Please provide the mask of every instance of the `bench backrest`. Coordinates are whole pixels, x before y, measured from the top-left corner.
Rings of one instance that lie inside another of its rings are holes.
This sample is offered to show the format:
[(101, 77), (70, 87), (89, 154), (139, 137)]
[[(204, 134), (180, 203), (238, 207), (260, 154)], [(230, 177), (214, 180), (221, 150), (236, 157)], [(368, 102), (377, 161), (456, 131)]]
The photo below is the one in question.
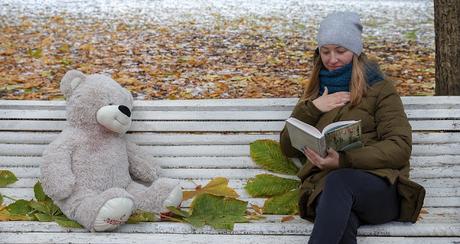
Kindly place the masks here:
[[(191, 100), (136, 101), (133, 116), (134, 121), (128, 136), (132, 140), (148, 149), (166, 170), (167, 176), (184, 180), (182, 184), (185, 188), (193, 188), (197, 185), (203, 185), (213, 177), (222, 176), (230, 179), (230, 186), (236, 188), (242, 198), (259, 205), (263, 204), (264, 199), (250, 198), (243, 188), (247, 179), (266, 172), (253, 163), (249, 156), (249, 143), (258, 139), (271, 139), (278, 140), (278, 135), (297, 100), (293, 98), (274, 99)], [(460, 97), (402, 97), (413, 131), (413, 145), (411, 177), (427, 188), (426, 207), (459, 207), (460, 200)], [(0, 193), (16, 198), (29, 199), (33, 197), (32, 188), (39, 175), (39, 167), (38, 158), (46, 147), (62, 129), (65, 123), (65, 103), (61, 101), (14, 101), (0, 100), (0, 169), (10, 170), (19, 178), (18, 182), (5, 188), (0, 188)]]

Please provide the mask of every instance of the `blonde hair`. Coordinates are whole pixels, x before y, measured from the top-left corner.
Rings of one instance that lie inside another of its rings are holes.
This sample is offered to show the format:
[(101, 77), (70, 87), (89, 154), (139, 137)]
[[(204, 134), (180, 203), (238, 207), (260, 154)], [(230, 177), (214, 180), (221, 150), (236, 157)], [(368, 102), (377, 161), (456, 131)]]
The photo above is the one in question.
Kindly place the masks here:
[[(361, 53), (358, 57), (355, 53), (353, 56), (352, 63), (352, 75), (350, 83), (350, 89), (351, 101), (352, 107), (360, 103), (362, 99), (367, 93), (368, 86), (366, 79), (365, 67), (368, 66), (370, 61), (367, 58), (365, 54)], [(305, 87), (305, 91), (302, 97), (304, 99), (310, 100), (315, 98), (318, 96), (320, 85), (320, 81), (319, 76), (320, 70), (324, 68), (321, 58), (318, 51), (315, 51), (313, 68), (309, 82)]]

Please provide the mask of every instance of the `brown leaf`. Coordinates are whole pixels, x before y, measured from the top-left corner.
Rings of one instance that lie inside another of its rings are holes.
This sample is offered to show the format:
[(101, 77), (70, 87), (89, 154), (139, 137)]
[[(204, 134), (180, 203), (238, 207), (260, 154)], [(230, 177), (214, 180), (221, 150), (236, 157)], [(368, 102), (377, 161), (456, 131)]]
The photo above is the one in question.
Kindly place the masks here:
[(417, 220), (419, 220), (423, 219), (424, 215), (427, 215), (429, 213), (426, 208), (422, 208), (420, 211), (420, 213)]
[(290, 216), (284, 216), (281, 220), (281, 222), (285, 222), (294, 220), (296, 218), (292, 215), (288, 215)]
[(250, 203), (250, 208), (254, 210), (257, 214), (263, 214), (263, 207), (257, 206), (259, 205), (251, 204)]

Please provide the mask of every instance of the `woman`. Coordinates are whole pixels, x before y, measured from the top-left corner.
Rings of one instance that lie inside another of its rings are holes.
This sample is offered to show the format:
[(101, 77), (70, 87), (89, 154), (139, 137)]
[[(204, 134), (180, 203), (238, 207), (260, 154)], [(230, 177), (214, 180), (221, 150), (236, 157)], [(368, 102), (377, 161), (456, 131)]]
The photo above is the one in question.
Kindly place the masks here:
[(301, 152), (292, 147), (286, 127), (281, 133), (280, 140), (283, 153), (289, 157), (304, 157), (308, 159), (298, 174), (302, 181), (299, 205), (301, 217), (315, 222), (309, 243), (356, 243), (357, 228), (362, 224), (380, 224), (394, 220), (415, 222), (422, 206), (425, 193), (423, 187), (409, 180), (409, 160), (412, 146), (411, 129), (400, 98), (391, 82), (385, 79), (379, 69), (377, 64), (370, 62), (362, 52), (363, 48), (361, 33), (362, 27), (358, 14), (351, 12), (337, 12), (327, 16), (321, 23), (318, 34), (318, 48), (315, 53), (312, 75), (304, 94), (295, 107), (291, 116), (316, 127), (321, 130), (330, 123), (343, 120), (361, 120), (363, 147), (338, 152), (328, 148), (328, 155), (323, 158), (308, 148)]

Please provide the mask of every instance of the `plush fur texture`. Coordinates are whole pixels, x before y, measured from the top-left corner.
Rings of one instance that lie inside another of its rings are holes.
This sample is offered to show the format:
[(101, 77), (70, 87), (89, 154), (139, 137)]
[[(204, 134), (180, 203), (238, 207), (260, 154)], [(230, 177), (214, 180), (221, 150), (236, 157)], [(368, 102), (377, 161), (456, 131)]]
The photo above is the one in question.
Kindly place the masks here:
[[(61, 209), (66, 216), (77, 221), (89, 230), (93, 230), (95, 219), (101, 207), (108, 201), (115, 198), (127, 198), (134, 201), (134, 208), (158, 213), (164, 210), (163, 203), (178, 184), (176, 180), (161, 178), (161, 169), (159, 165), (154, 163), (152, 155), (145, 151), (135, 144), (126, 140), (125, 133), (131, 124), (130, 113), (133, 107), (133, 99), (130, 93), (109, 77), (101, 75), (91, 75), (87, 76), (80, 72), (74, 70), (68, 72), (61, 81), (61, 89), (67, 100), (67, 124), (63, 131), (45, 150), (41, 159), (41, 175), (40, 179), (45, 193), (49, 195)], [(114, 106), (126, 106), (119, 109), (113, 109)], [(141, 185), (133, 180), (142, 181)], [(98, 119), (101, 112), (103, 119)]]

